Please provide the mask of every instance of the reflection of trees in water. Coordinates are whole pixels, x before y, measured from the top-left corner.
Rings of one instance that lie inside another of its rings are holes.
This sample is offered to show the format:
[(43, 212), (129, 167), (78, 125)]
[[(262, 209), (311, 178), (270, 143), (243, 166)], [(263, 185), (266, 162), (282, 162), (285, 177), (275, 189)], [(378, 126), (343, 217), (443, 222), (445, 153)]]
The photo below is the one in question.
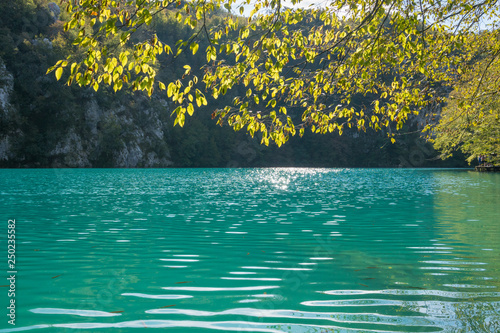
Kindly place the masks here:
[[(469, 287), (479, 288), (472, 292), (466, 292), (464, 296), (458, 297), (463, 301), (457, 302), (433, 302), (436, 304), (426, 304), (424, 311), (431, 316), (453, 321), (458, 324), (447, 328), (452, 332), (500, 332), (500, 301), (498, 292), (493, 293), (485, 290), (499, 290), (500, 286), (499, 278), (500, 264), (496, 258), (496, 251), (484, 251), (483, 249), (498, 249), (498, 239), (500, 231), (497, 221), (498, 217), (498, 204), (500, 200), (500, 177), (496, 175), (481, 174), (470, 172), (455, 172), (447, 171), (435, 175), (437, 185), (435, 199), (436, 228), (441, 235), (438, 242), (450, 245), (451, 249), (450, 260), (442, 259), (444, 265), (460, 271), (460, 275), (450, 271), (449, 282), (451, 286), (462, 283), (473, 283)], [(469, 265), (480, 265), (481, 269), (474, 269)]]
[(483, 302), (475, 302), (472, 300), (471, 302), (461, 303), (455, 303), (454, 305), (457, 318), (465, 324), (465, 330), (468, 331), (478, 333), (486, 332), (491, 333), (495, 332), (500, 332), (500, 302), (493, 302), (489, 303)]
[(479, 301), (475, 298), (471, 298), (466, 301), (457, 302), (437, 301), (403, 301), (400, 306), (396, 311), (403, 315), (409, 312), (426, 314), (425, 318), (429, 320), (432, 324), (426, 326), (438, 327), (443, 329), (447, 332), (460, 333), (468, 332), (481, 333), (496, 333), (500, 331), (500, 302)]
[(456, 240), (468, 245), (492, 246), (497, 247), (499, 230), (497, 223), (493, 223), (498, 220), (498, 204), (500, 201), (500, 175), (496, 174), (483, 174), (472, 172), (459, 172), (445, 171), (436, 176), (436, 183), (439, 187), (435, 197), (435, 203), (436, 219), (448, 239), (451, 235)]

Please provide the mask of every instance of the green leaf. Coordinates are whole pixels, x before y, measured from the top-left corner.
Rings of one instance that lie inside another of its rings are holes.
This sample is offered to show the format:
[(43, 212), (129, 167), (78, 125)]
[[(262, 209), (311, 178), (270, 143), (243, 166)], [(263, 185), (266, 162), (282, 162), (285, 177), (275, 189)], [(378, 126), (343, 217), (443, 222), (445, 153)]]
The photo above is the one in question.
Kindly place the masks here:
[(202, 98), (199, 94), (198, 91), (196, 91), (195, 98), (197, 106), (200, 107), (202, 104)]
[(199, 48), (199, 44), (195, 42), (193, 42), (190, 46), (190, 48), (192, 52), (193, 55), (197, 53), (195, 52), (197, 52)]
[(187, 109), (188, 114), (191, 116), (192, 116), (194, 112), (194, 108), (192, 103), (189, 103)]
[(176, 89), (176, 85), (172, 82), (170, 83), (169, 83), (167, 91), (167, 95), (169, 98), (172, 97)]
[(181, 126), (179, 127), (183, 127), (185, 123), (185, 113), (183, 112), (178, 115), (178, 124)]
[(60, 67), (56, 69), (55, 74), (56, 80), (59, 80), (61, 77), (63, 72), (63, 68)]

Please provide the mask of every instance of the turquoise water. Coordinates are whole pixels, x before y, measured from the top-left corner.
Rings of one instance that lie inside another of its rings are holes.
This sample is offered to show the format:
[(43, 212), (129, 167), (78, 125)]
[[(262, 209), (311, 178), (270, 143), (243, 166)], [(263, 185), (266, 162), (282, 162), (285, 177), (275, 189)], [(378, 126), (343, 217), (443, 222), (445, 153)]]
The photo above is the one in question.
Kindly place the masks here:
[[(7, 253), (7, 220), (16, 219), (16, 326), (7, 323), (8, 286), (2, 286), (0, 332), (26, 331), (53, 332), (140, 332), (154, 329), (176, 332), (500, 332), (500, 174), (482, 174), (460, 170), (347, 169), (92, 169), (88, 170), (0, 170), (0, 216), (4, 230), (0, 246)], [(4, 254), (3, 272), (7, 276), (7, 258)]]

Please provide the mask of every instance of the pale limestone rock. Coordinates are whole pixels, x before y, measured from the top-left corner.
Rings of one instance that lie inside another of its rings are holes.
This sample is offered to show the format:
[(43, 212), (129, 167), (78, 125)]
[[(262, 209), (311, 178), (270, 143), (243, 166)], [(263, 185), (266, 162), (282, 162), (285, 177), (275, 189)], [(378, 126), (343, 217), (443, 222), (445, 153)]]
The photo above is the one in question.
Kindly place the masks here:
[(0, 57), (0, 110), (6, 115), (8, 114), (11, 108), (10, 101), (10, 95), (12, 94), (14, 85), (14, 79), (12, 74), (8, 72), (4, 63)]

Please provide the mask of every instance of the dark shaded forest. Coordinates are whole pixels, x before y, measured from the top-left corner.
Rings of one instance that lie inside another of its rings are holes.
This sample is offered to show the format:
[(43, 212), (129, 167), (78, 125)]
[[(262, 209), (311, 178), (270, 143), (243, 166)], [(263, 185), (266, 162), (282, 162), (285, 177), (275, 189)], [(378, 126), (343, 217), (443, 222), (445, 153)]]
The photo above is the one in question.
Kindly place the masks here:
[[(243, 87), (231, 91), (217, 100), (209, 100), (207, 106), (186, 119), (185, 127), (173, 126), (172, 108), (162, 92), (155, 92), (151, 98), (142, 93), (126, 91), (114, 92), (109, 86), (96, 90), (65, 85), (64, 80), (56, 81), (53, 74), (46, 75), (47, 69), (69, 54), (77, 56), (79, 51), (72, 44), (73, 36), (63, 30), (65, 15), (56, 3), (43, 0), (22, 0), (16, 1), (0, 0), (0, 167), (243, 167), (270, 167), (279, 166), (302, 167), (458, 167), (467, 166), (462, 155), (442, 162), (431, 145), (420, 138), (418, 118), (407, 123), (393, 145), (384, 132), (346, 130), (343, 135), (306, 133), (302, 138), (294, 137), (283, 147), (261, 145), (259, 138), (252, 138), (243, 131), (235, 132), (228, 126), (218, 126), (211, 116), (214, 110), (243, 92)], [(202, 76), (205, 57), (202, 51), (194, 56), (184, 52), (176, 59), (166, 55), (159, 56), (158, 79), (167, 83), (173, 78), (181, 77), (184, 69), (177, 64), (189, 63), (196, 75)], [(154, 18), (153, 23), (145, 29), (154, 30), (160, 40), (171, 45), (180, 39), (187, 40), (193, 32), (176, 21), (172, 12), (165, 12)], [(222, 11), (210, 17), (210, 24), (219, 24)], [(147, 31), (138, 31), (138, 37)], [(206, 48), (201, 41), (200, 49)]]

